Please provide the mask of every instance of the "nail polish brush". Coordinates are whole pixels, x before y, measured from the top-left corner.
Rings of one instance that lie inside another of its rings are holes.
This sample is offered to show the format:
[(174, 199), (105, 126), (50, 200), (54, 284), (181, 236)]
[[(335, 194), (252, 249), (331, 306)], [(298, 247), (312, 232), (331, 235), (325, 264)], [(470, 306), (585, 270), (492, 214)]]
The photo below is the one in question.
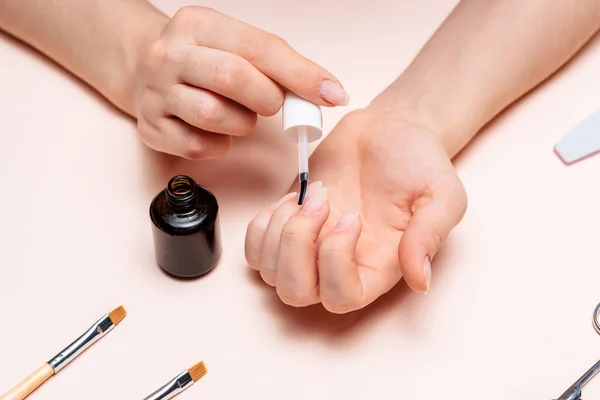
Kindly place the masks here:
[(301, 98), (293, 93), (288, 91), (285, 97), (282, 114), (283, 130), (284, 135), (291, 141), (297, 143), (298, 149), (299, 180), (301, 185), (298, 204), (302, 204), (307, 190), (309, 175), (308, 160), (309, 156), (308, 151), (308, 143), (318, 140), (322, 137), (322, 114), (319, 106)]

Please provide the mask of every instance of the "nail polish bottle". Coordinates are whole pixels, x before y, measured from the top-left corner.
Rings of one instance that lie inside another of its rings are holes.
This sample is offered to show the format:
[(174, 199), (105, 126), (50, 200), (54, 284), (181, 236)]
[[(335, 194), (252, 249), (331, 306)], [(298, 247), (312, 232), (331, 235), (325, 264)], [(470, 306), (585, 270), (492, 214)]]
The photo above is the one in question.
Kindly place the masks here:
[(168, 183), (167, 187), (154, 198), (150, 206), (150, 218), (152, 222), (152, 228), (156, 262), (165, 272), (176, 277), (189, 278), (201, 276), (211, 271), (217, 264), (220, 258), (222, 247), (219, 222), (218, 203), (214, 195), (210, 191), (199, 185), (190, 177), (183, 175), (179, 175), (172, 178)]

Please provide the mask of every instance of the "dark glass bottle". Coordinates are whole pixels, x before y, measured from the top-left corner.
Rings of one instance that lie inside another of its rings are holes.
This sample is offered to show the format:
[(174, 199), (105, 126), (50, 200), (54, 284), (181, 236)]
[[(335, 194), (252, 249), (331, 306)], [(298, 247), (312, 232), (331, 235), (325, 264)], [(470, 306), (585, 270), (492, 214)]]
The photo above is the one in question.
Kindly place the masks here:
[(184, 175), (177, 175), (170, 180), (165, 190), (161, 191), (153, 200), (150, 207), (156, 262), (165, 271), (174, 276), (184, 278), (198, 277), (207, 273), (215, 267), (220, 259), (222, 247), (219, 222), (218, 207), (218, 202), (213, 194), (195, 182), (192, 178)]

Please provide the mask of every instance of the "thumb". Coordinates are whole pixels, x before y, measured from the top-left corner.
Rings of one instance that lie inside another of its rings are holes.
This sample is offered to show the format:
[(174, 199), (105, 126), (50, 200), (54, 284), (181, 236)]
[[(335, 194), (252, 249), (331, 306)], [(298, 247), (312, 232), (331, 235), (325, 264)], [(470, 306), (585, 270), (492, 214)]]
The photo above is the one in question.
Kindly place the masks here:
[(440, 248), (452, 229), (461, 221), (466, 209), (466, 195), (461, 185), (461, 191), (447, 197), (433, 198), (416, 210), (400, 241), (398, 251), (399, 262), (404, 279), (412, 290), (426, 293), (429, 289), (431, 282), (431, 261)]

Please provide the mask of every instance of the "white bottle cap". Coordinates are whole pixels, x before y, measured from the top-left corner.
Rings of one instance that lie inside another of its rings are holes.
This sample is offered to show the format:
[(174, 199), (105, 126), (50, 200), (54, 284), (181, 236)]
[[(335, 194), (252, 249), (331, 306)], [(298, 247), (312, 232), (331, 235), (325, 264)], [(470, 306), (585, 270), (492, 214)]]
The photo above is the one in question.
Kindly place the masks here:
[(307, 127), (308, 142), (316, 141), (322, 137), (322, 116), (320, 107), (310, 102), (299, 97), (293, 93), (288, 91), (284, 101), (282, 114), (283, 132), (290, 141), (297, 142), (298, 138), (298, 127)]

